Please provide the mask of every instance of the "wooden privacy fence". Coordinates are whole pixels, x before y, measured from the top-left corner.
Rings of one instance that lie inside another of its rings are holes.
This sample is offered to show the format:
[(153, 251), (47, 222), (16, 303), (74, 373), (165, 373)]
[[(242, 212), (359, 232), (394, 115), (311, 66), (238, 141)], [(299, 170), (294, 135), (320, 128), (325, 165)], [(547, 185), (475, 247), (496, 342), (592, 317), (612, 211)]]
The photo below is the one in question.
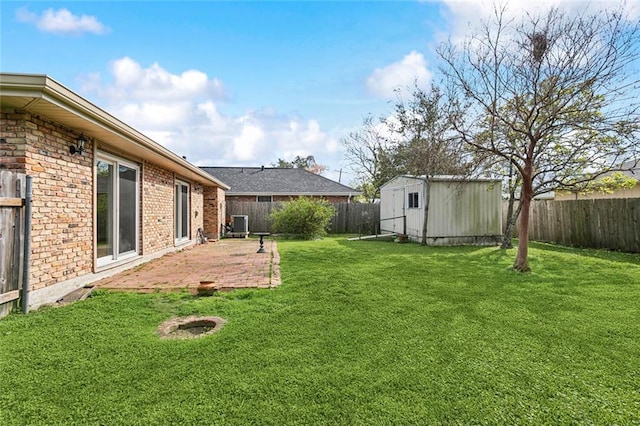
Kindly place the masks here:
[[(330, 225), (329, 233), (338, 234), (343, 233), (362, 234), (374, 234), (379, 232), (380, 213), (379, 204), (357, 203), (338, 203), (333, 205), (335, 209), (335, 213)], [(270, 213), (282, 203), (280, 202), (254, 202), (226, 201), (226, 215), (244, 215), (248, 216), (249, 228), (249, 232), (271, 232), (269, 217)]]
[(332, 219), (330, 233), (338, 234), (343, 233), (356, 233), (360, 235), (373, 235), (379, 233), (380, 223), (380, 204), (358, 203), (340, 203), (334, 205), (336, 213)]
[(0, 318), (7, 315), (17, 304), (17, 300), (22, 297), (23, 312), (27, 311), (28, 303), (27, 299), (28, 281), (29, 245), (31, 182), (31, 178), (22, 174), (3, 170), (0, 174)]
[[(607, 249), (640, 253), (640, 198), (622, 198), (618, 199), (573, 200), (562, 201), (548, 200), (533, 201), (531, 210), (529, 234), (531, 241), (552, 242), (564, 245)], [(334, 205), (336, 212), (331, 222), (330, 233), (375, 234), (379, 233), (380, 215), (380, 205), (363, 203), (340, 203)], [(269, 215), (279, 203), (227, 201), (227, 215), (247, 215), (249, 222), (249, 232), (270, 232)], [(503, 206), (503, 228), (507, 222), (507, 202)], [(518, 228), (517, 222), (514, 236), (517, 236)]]
[[(573, 200), (562, 201), (548, 200), (533, 200), (530, 217), (529, 238), (534, 241), (551, 242), (569, 246), (575, 246), (595, 248), (603, 248), (628, 252), (640, 253), (640, 198), (621, 198), (617, 199)], [(503, 226), (506, 226), (506, 218), (507, 204), (503, 203)], [(517, 221), (514, 236), (517, 236), (519, 221)]]

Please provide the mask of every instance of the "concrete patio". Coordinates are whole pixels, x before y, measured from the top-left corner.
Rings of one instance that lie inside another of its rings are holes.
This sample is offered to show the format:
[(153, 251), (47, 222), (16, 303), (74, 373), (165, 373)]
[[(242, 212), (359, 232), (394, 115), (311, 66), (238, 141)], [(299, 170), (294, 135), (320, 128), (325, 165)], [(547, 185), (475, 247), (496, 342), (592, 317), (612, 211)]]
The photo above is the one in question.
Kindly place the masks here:
[(265, 253), (257, 253), (260, 244), (256, 239), (233, 238), (210, 241), (201, 245), (191, 246), (179, 251), (164, 256), (94, 283), (95, 288), (109, 289), (113, 291), (154, 292), (188, 291), (194, 294), (202, 283), (221, 291), (243, 288), (270, 288), (280, 284), (279, 259), (276, 242), (270, 239), (264, 241)]

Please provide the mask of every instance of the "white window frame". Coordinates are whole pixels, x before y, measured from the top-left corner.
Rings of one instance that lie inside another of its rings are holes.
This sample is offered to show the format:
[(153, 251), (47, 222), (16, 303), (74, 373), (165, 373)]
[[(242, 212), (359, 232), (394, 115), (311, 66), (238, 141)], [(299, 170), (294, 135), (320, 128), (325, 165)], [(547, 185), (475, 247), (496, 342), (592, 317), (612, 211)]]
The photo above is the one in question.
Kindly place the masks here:
[[(140, 250), (140, 178), (141, 180), (140, 165), (103, 152), (97, 152), (94, 167), (96, 171), (99, 160), (113, 165), (114, 172), (112, 178), (113, 195), (114, 199), (111, 214), (112, 219), (110, 224), (113, 237), (113, 252), (108, 256), (96, 257), (96, 265), (98, 268), (139, 256)], [(118, 174), (120, 165), (136, 170), (135, 195), (135, 249), (124, 253), (119, 253), (120, 238), (118, 234), (119, 226), (119, 217), (120, 199), (119, 195), (120, 189)], [(96, 233), (95, 244), (95, 249), (97, 254), (97, 235)], [(96, 188), (97, 186), (97, 177), (96, 179)]]
[[(191, 222), (190, 218), (191, 210), (191, 189), (189, 183), (178, 179), (176, 179), (174, 185), (174, 194), (176, 194), (175, 188), (187, 188), (187, 204), (186, 213), (187, 217), (186, 224), (186, 236), (178, 236), (178, 224), (182, 225), (182, 217), (183, 213), (182, 204), (182, 197), (176, 196), (174, 202), (174, 229), (175, 245), (183, 244), (191, 240), (191, 235), (190, 228)], [(182, 194), (181, 190), (178, 194)]]

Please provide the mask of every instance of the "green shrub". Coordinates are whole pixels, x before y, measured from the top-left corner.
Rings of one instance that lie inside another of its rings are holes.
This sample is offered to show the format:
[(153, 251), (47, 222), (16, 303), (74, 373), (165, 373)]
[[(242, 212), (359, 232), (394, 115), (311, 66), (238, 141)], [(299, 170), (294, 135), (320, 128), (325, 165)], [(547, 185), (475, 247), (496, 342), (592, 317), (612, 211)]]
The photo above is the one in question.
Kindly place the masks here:
[(270, 214), (271, 226), (272, 232), (305, 239), (318, 239), (326, 236), (328, 227), (334, 214), (334, 208), (328, 201), (320, 199), (313, 199), (306, 197), (300, 197), (296, 199), (285, 203)]

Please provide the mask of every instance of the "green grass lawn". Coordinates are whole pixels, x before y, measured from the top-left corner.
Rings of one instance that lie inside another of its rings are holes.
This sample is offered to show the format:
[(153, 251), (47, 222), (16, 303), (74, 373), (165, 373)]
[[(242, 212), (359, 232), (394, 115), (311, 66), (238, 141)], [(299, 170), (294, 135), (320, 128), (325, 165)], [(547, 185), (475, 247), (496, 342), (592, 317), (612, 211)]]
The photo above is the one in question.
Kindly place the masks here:
[[(530, 253), (531, 274), (519, 274), (509, 270), (516, 252), (474, 247), (439, 248), (377, 241), (347, 241), (341, 237), (309, 242), (279, 241), (283, 283), (278, 289), (241, 291), (199, 299), (186, 294), (160, 294), (142, 295), (99, 292), (88, 300), (58, 309), (42, 309), (26, 316), (16, 314), (0, 320), (0, 425), (101, 424), (105, 425), (194, 424), (629, 424), (640, 424), (640, 256), (532, 243)], [(155, 334), (157, 326), (167, 318), (195, 314), (221, 316), (228, 321), (218, 334), (193, 340), (160, 340)]]

